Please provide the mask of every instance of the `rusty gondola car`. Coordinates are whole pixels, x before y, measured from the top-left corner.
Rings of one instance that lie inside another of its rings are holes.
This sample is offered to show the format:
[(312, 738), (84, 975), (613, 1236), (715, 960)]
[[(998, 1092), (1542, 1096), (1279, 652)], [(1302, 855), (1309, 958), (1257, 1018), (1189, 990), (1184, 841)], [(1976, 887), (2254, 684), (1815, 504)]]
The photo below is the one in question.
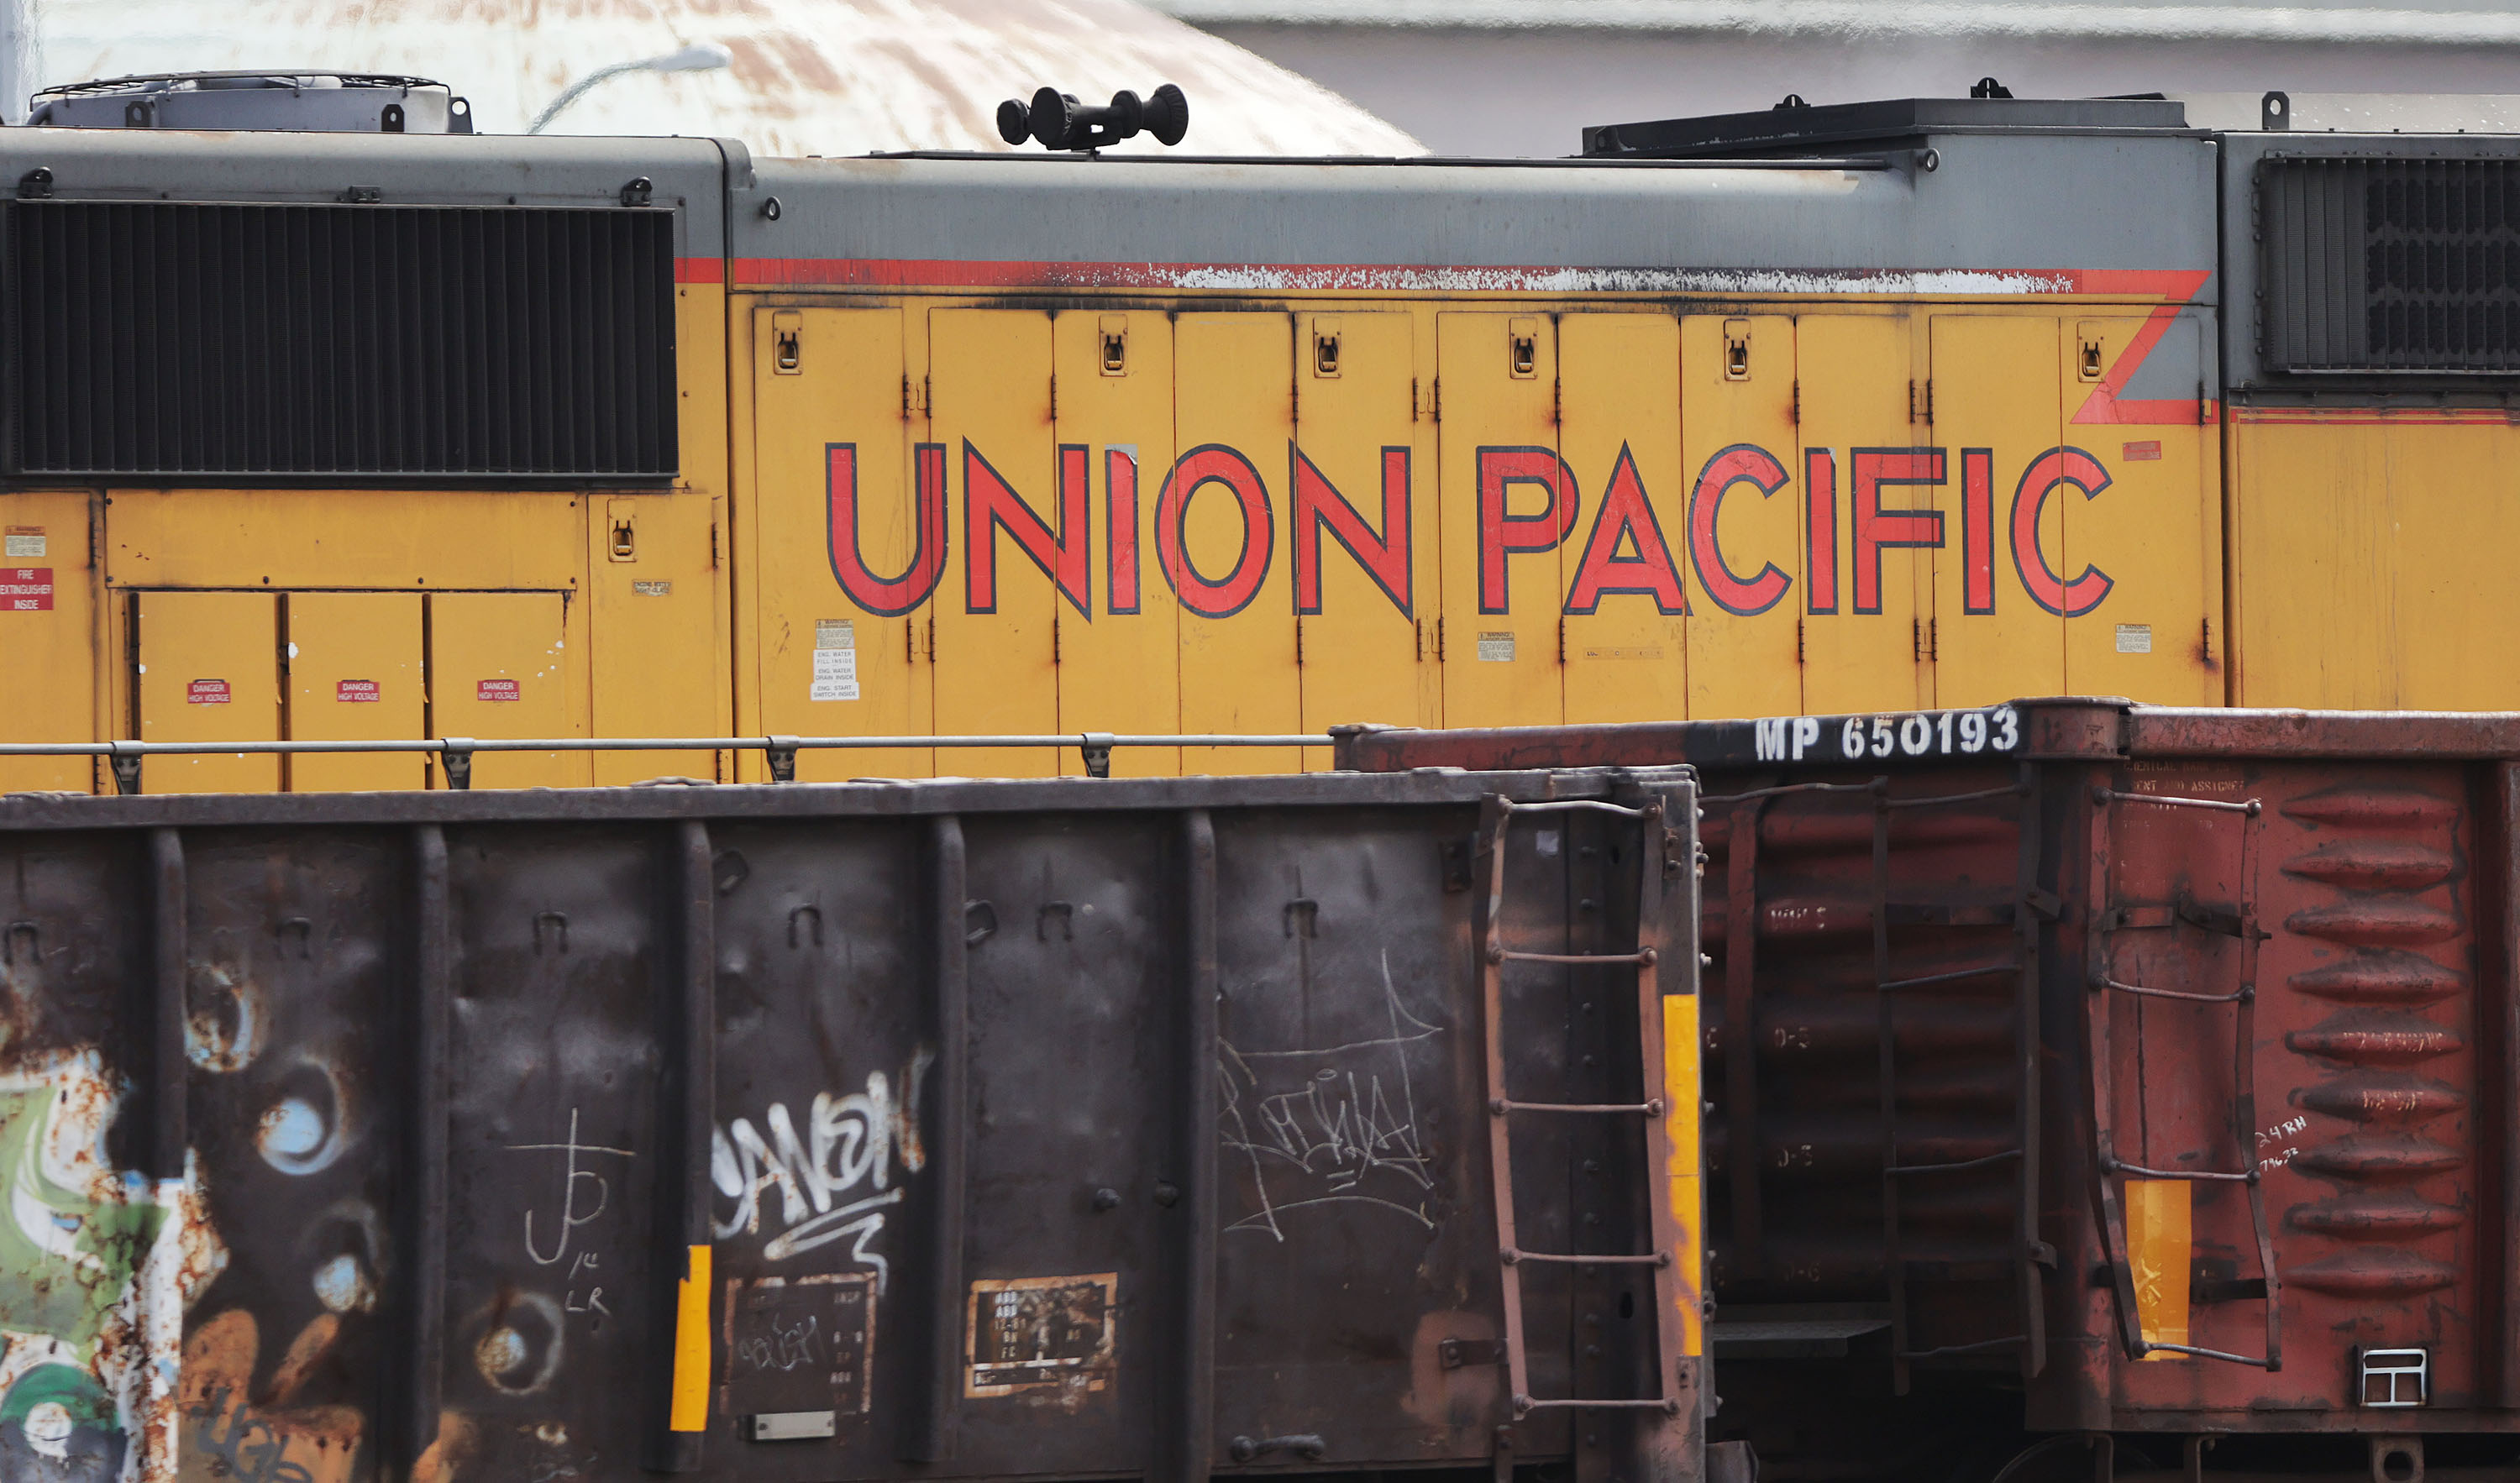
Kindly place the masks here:
[(1708, 1227), (1719, 1435), (1753, 1441), (1769, 1478), (1899, 1475), (1932, 1458), (1944, 1477), (1973, 1429), (2054, 1434), (2013, 1478), (2256, 1468), (2265, 1477), (2511, 1477), (2519, 1452), (2520, 1126), (2514, 1126), (2515, 850), (2520, 850), (2520, 716), (2185, 710), (2055, 698), (1966, 711), (1481, 732), (1349, 731), (1341, 761), (1360, 770), (1694, 764), (1704, 775)]
[(1661, 1023), (1670, 1005), (1685, 1083), (1695, 1028), (1691, 783), (1683, 772), (1567, 777), (1287, 778), (115, 799), (0, 798), (0, 1091), (10, 1210), (0, 1239), (0, 1478), (25, 1480), (622, 1480), (662, 1472), (753, 1480), (1347, 1474), (1405, 1468), (1681, 1483), (1700, 1477), (1695, 1092), (1667, 1105)]

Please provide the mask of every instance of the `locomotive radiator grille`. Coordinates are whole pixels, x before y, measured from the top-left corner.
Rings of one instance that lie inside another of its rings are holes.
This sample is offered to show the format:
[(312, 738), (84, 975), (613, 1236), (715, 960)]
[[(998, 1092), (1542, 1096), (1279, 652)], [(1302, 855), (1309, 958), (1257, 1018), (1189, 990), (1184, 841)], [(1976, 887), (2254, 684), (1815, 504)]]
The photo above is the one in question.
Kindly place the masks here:
[(2288, 373), (2378, 373), (2467, 376), (2520, 374), (2520, 159), (2275, 158), (2261, 164), (2258, 181), (2258, 222), (2266, 285), (2260, 309), (2261, 350), (2272, 369)]
[(673, 213), (667, 210), (45, 201), (10, 202), (0, 243), (6, 253), (8, 472), (176, 483), (306, 478), (667, 478), (677, 471)]

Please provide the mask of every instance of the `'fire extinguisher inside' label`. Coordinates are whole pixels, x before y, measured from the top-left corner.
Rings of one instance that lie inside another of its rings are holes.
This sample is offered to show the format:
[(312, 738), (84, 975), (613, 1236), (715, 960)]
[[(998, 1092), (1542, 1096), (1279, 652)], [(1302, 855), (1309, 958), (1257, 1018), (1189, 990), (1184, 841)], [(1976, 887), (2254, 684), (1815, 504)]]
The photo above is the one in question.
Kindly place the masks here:
[(513, 702), (521, 700), (520, 682), (514, 679), (485, 679), (478, 682), (476, 692), (476, 700), (484, 702)]
[(54, 576), (52, 568), (14, 567), (0, 569), (0, 611), (50, 611), (54, 605)]
[(223, 679), (195, 679), (188, 683), (186, 697), (188, 704), (229, 704), (232, 698), (229, 683)]
[(337, 703), (372, 703), (381, 701), (381, 685), (373, 680), (341, 680), (337, 683)]

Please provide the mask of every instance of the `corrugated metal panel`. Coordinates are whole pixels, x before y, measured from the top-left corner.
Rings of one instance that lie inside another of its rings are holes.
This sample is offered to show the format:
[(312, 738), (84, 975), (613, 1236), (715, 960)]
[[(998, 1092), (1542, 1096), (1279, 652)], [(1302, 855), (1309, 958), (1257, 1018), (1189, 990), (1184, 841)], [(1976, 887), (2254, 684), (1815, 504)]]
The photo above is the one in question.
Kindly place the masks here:
[[(1832, 1344), (1879, 1391), (1903, 1325), (1946, 1371), (2008, 1361), (2007, 1350), (1955, 1351), (1999, 1337), (2018, 1307), (2012, 1289), (1960, 1281), (1974, 1262), (2028, 1271), (2047, 1292), (2048, 1365), (2022, 1395), (2002, 1372), (1980, 1374), (1976, 1395), (2010, 1426), (2172, 1432), (2219, 1429), (2372, 1435), (2507, 1430), (2511, 1401), (2507, 1173), (2520, 1153), (2506, 1115), (2513, 843), (2520, 737), (2509, 716), (2182, 710), (2048, 699), (1969, 712), (1462, 733), (1367, 732), (1341, 757), (1363, 767), (1697, 765), (1708, 775), (1709, 1092), (1715, 1359), (1778, 1357), (1778, 1344)], [(1795, 1464), (1822, 1474), (1821, 1434), (1847, 1413), (1776, 1377), (1765, 1388), (1728, 1378), (1718, 1431), (1803, 1430)], [(2039, 1030), (2038, 1217), (2027, 1235), (2007, 1229), (2006, 1175), (2004, 1153), (2024, 1015)], [(2035, 958), (2034, 992), (2007, 1005), (1995, 965), (2007, 918)], [(1864, 1434), (1929, 1435), (1956, 1422), (1897, 1408), (1869, 1414)], [(1966, 1380), (1946, 1372), (1935, 1407)]]
[(677, 472), (673, 213), (665, 210), (22, 201), (9, 204), (6, 232), (12, 472), (159, 481), (238, 477), (666, 477)]
[[(632, 1480), (652, 1468), (722, 1479), (1206, 1476), (1237, 1464), (1347, 1471), (1489, 1461), (1562, 1462), (1577, 1447), (1568, 1412), (1518, 1408), (1506, 1365), (1538, 1397), (1628, 1398), (1628, 1410), (1573, 1414), (1633, 1475), (1688, 1483), (1703, 1371), (1672, 1338), (1695, 1275), (1634, 1254), (1691, 1245), (1650, 1191), (1695, 1181), (1644, 1134), (1663, 993), (1693, 991), (1692, 795), (1684, 773), (1649, 777), (1338, 778), (0, 802), (0, 1165), (19, 1213), (0, 1233), (0, 1332), (27, 1363), (0, 1374), (0, 1474), (165, 1479), (181, 1476)], [(1551, 807), (1619, 795), (1656, 815), (1543, 812), (1474, 868), (1473, 833), (1496, 795)], [(1524, 1250), (1629, 1260), (1529, 1262), (1510, 1328), (1497, 1212)], [(1493, 1108), (1492, 1063), (1524, 1102), (1628, 1104), (1603, 1115), (1507, 1116)], [(1514, 951), (1625, 955), (1623, 961), (1502, 963), (1479, 950), (1490, 927)]]
[(2258, 167), (2258, 209), (2266, 286), (2261, 314), (2263, 352), (2271, 368), (2290, 373), (2520, 374), (2520, 159), (2335, 157), (2269, 159)]

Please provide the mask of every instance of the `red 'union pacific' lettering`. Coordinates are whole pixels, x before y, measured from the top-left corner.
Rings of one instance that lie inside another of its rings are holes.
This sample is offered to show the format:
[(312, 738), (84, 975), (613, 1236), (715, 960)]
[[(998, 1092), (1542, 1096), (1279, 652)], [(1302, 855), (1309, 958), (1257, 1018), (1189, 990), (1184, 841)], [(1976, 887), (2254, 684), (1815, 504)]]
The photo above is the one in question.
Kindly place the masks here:
[[(1718, 530), (1723, 502), (1747, 487), (1766, 500), (1793, 478), (1777, 455), (1752, 443), (1730, 445), (1710, 457), (1688, 491), (1682, 531), (1688, 562), (1679, 561), (1633, 449), (1622, 442), (1578, 547), (1571, 545), (1585, 506), (1574, 469), (1552, 447), (1477, 446), (1471, 459), (1475, 586), (1480, 613), (1508, 614), (1517, 566), (1531, 582), (1560, 563), (1516, 562), (1571, 548), (1559, 612), (1593, 615), (1606, 599), (1640, 597), (1670, 617), (1692, 611), (1685, 571), (1723, 611), (1751, 617), (1777, 607), (1796, 581), (1766, 550), (1726, 550)], [(1150, 533), (1158, 571), (1189, 613), (1225, 618), (1248, 609), (1265, 587), (1279, 547), (1278, 503), (1254, 460), (1228, 444), (1205, 444), (1183, 453), (1162, 477), (1148, 532), (1141, 529), (1140, 465), (1130, 445), (1102, 449), (1104, 615), (1136, 615), (1141, 609), (1140, 549)], [(1941, 549), (1949, 542), (1943, 511), (1888, 504), (1886, 486), (1945, 484), (1949, 451), (1930, 447), (1843, 449), (1850, 475), (1840, 508), (1837, 448), (1805, 449), (1801, 562), (1812, 614), (1837, 612), (1841, 569), (1851, 576), (1854, 614), (1880, 614), (1888, 589), (1881, 553), (1895, 548)], [(915, 446), (908, 508), (861, 492), (857, 446), (826, 446), (827, 524), (832, 570), (843, 592), (862, 611), (903, 616), (930, 601), (948, 564), (948, 468), (945, 444)], [(1093, 618), (1093, 444), (1060, 444), (1047, 481), (1054, 520), (967, 439), (962, 473), (965, 611), (990, 614), (999, 604), (1001, 541), (1029, 561), (1079, 614)], [(2033, 457), (2020, 475), (2004, 525), (1997, 523), (1994, 449), (1960, 449), (1959, 540), (1962, 611), (1979, 616), (1998, 610), (1995, 548), (2007, 544), (2022, 593), (2046, 612), (2075, 618), (2096, 609), (2115, 583), (2090, 562), (2070, 577), (2057, 573), (2038, 540), (2041, 516), (2060, 489), (2094, 501), (2111, 486), (2111, 474), (2088, 451), (2057, 446)], [(1414, 615), (1418, 489), (1409, 446), (1379, 450), (1379, 509), (1372, 519), (1298, 445), (1288, 444), (1285, 540), (1292, 554), (1291, 611), (1304, 616), (1325, 611), (1325, 534), (1402, 618)], [(1231, 508), (1237, 544), (1223, 571), (1204, 570), (1191, 558), (1186, 532), (1192, 504), (1202, 494)], [(885, 574), (865, 555), (870, 532), (908, 534), (910, 550), (897, 574)]]

